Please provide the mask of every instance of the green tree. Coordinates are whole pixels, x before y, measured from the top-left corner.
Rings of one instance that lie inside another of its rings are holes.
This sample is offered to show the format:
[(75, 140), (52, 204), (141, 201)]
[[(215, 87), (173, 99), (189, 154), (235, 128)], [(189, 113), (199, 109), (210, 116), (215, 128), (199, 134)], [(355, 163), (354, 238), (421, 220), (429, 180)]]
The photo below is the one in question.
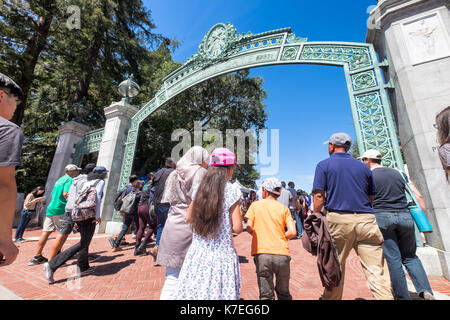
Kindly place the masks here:
[[(18, 124), (23, 123), (23, 129), (26, 137), (23, 152), (23, 166), (17, 172), (18, 189), (28, 191), (32, 185), (44, 184), (57, 143), (57, 128), (61, 123), (69, 121), (80, 115), (74, 105), (86, 104), (87, 111), (82, 120), (94, 129), (104, 126), (103, 108), (118, 98), (117, 85), (131, 72), (139, 79), (144, 71), (142, 64), (151, 65), (154, 57), (149, 54), (155, 50), (163, 43), (169, 48), (177, 43), (151, 31), (156, 27), (151, 20), (151, 12), (145, 8), (141, 0), (100, 0), (16, 1), (12, 0), (0, 2), (0, 32), (2, 41), (0, 45), (0, 70), (18, 81), (25, 93), (24, 103), (19, 106), (13, 119)], [(66, 11), (69, 5), (77, 5), (81, 11), (81, 28), (69, 30), (66, 26), (69, 15)]]
[[(163, 78), (182, 64), (172, 60), (171, 53), (177, 46), (178, 42), (153, 32), (155, 26), (151, 18), (151, 11), (144, 6), (142, 0), (9, 0), (0, 2), (0, 71), (17, 80), (25, 92), (25, 101), (18, 107), (14, 121), (22, 125), (25, 135), (22, 160), (23, 164), (16, 174), (19, 191), (27, 192), (37, 185), (44, 185), (57, 144), (58, 126), (77, 117), (93, 129), (102, 128), (105, 120), (103, 108), (118, 100), (117, 85), (132, 73), (143, 90), (132, 102), (143, 106), (154, 95), (161, 86)], [(229, 128), (263, 128), (266, 118), (262, 101), (266, 95), (262, 87), (262, 79), (249, 77), (247, 70), (209, 80), (181, 94), (149, 119), (142, 127), (141, 134), (142, 138), (136, 159), (136, 167), (146, 171), (159, 167), (164, 156), (170, 155), (170, 134), (174, 128), (191, 128), (196, 120), (202, 121), (204, 125), (222, 130)], [(66, 24), (70, 15), (67, 11), (69, 4), (80, 7), (81, 21), (79, 29), (69, 29)], [(259, 177), (253, 166), (242, 167), (240, 181), (250, 184)], [(81, 112), (77, 106), (84, 106), (86, 112)]]
[(0, 2), (0, 35), (2, 41), (0, 41), (0, 57), (2, 70), (10, 76), (15, 79), (24, 92), (23, 102), (18, 106), (12, 120), (19, 126), (22, 122), (27, 103), (27, 99), (34, 79), (34, 72), (41, 53), (48, 44), (47, 39), (49, 35), (52, 22), (54, 18), (58, 13), (58, 9), (57, 1), (53, 0), (31, 1), (24, 1), (11, 0)]
[(349, 151), (349, 153), (353, 158), (358, 159), (356, 158), (360, 157), (360, 153), (357, 142), (355, 141), (353, 141)]

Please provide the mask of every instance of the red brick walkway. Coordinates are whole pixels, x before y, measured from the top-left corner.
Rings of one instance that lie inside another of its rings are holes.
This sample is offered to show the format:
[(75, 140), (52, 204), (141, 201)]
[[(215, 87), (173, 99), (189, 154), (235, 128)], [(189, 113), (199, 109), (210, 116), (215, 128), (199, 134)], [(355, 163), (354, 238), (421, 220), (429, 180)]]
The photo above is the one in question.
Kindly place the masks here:
[[(139, 300), (143, 299), (158, 300), (163, 284), (165, 267), (155, 266), (152, 256), (133, 256), (134, 245), (125, 246), (123, 251), (112, 253), (107, 234), (95, 234), (90, 249), (90, 258), (97, 258), (90, 264), (96, 268), (93, 273), (78, 279), (70, 279), (74, 273), (75, 259), (69, 260), (67, 264), (59, 269), (54, 276), (55, 281), (54, 285), (49, 285), (44, 278), (43, 265), (31, 266), (27, 265), (34, 253), (37, 241), (29, 241), (19, 244), (20, 252), (18, 258), (12, 265), (0, 268), (0, 284), (26, 300), (91, 300), (105, 300), (118, 299)], [(294, 300), (316, 300), (322, 292), (322, 287), (318, 274), (315, 258), (305, 251), (301, 245), (301, 240), (290, 240), (289, 243), (292, 257), (290, 289)], [(242, 281), (241, 297), (246, 300), (257, 300), (259, 296), (253, 260), (250, 254), (251, 236), (245, 232), (234, 238), (236, 248), (239, 255)], [(347, 263), (345, 285), (343, 298), (347, 300), (360, 299), (373, 300), (372, 296), (368, 287), (357, 258), (352, 252)], [(450, 296), (450, 283), (442, 278), (430, 278), (432, 289)], [(78, 241), (78, 235), (71, 234), (63, 249), (67, 248)], [(40, 236), (40, 230), (26, 230), (25, 238), (36, 237)], [(47, 258), (53, 241), (49, 240), (42, 254)], [(129, 234), (127, 240), (132, 240)]]

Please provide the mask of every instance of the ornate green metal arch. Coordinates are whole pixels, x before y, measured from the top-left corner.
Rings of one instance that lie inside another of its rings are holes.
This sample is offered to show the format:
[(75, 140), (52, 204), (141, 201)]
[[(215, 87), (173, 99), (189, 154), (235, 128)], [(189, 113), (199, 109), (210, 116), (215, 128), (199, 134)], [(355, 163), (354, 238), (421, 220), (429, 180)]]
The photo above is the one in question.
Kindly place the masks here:
[(104, 131), (104, 128), (102, 128), (86, 133), (80, 141), (74, 145), (75, 151), (72, 156), (72, 163), (80, 166), (82, 161), (83, 155), (99, 151)]
[(161, 87), (154, 98), (141, 108), (132, 120), (126, 144), (119, 185), (121, 189), (127, 182), (132, 169), (140, 123), (169, 100), (185, 90), (208, 79), (227, 73), (243, 69), (264, 66), (288, 64), (321, 64), (343, 67), (348, 88), (358, 147), (361, 152), (374, 147), (384, 153), (383, 164), (392, 167), (402, 168), (403, 164), (391, 110), (380, 68), (383, 64), (379, 63), (372, 44), (362, 43), (330, 42), (307, 42), (307, 38), (297, 38), (289, 27), (257, 34), (237, 34), (234, 25), (219, 23), (212, 27), (200, 43), (199, 50), (180, 67), (165, 78)]

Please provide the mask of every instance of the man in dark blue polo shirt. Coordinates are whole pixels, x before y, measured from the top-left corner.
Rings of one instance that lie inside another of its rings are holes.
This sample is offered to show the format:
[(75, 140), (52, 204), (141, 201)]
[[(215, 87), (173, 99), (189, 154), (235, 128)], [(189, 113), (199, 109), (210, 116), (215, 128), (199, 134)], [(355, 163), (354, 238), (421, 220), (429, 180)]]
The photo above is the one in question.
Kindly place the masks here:
[(393, 300), (389, 273), (382, 249), (383, 237), (378, 227), (373, 211), (372, 204), (376, 190), (372, 173), (368, 167), (347, 153), (351, 145), (351, 137), (344, 133), (337, 133), (332, 135), (328, 143), (329, 158), (320, 162), (316, 168), (313, 186), (314, 198), (314, 212), (320, 212), (324, 206), (327, 212), (327, 220), (329, 231), (336, 249), (341, 267), (342, 275), (339, 286), (329, 290), (325, 290), (321, 298), (325, 300), (342, 300), (346, 260), (352, 248), (356, 251), (359, 258), (370, 288), (374, 297), (380, 300)]

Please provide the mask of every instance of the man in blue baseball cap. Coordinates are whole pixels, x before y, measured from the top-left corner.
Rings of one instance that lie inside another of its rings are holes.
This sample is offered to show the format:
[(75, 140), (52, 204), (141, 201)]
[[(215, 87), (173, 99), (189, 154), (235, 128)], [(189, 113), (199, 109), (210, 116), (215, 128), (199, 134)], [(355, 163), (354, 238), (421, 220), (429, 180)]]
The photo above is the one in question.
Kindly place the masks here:
[(107, 173), (108, 171), (105, 167), (101, 166), (96, 166), (93, 170), (94, 173)]
[(329, 140), (324, 142), (324, 144), (333, 145), (333, 146), (342, 147), (346, 147), (350, 148), (351, 144), (351, 138), (348, 134), (344, 133), (336, 133), (332, 135)]
[(22, 91), (18, 85), (11, 79), (0, 72), (0, 202), (2, 206), (2, 214), (0, 214), (0, 266), (5, 266), (11, 264), (15, 259), (18, 253), (18, 249), (11, 240), (11, 230), (13, 222), (16, 205), (17, 189), (15, 178), (15, 168), (21, 165), (21, 150), (24, 137), (22, 131), (19, 126), (9, 121), (13, 117), (16, 107), (21, 101)]

